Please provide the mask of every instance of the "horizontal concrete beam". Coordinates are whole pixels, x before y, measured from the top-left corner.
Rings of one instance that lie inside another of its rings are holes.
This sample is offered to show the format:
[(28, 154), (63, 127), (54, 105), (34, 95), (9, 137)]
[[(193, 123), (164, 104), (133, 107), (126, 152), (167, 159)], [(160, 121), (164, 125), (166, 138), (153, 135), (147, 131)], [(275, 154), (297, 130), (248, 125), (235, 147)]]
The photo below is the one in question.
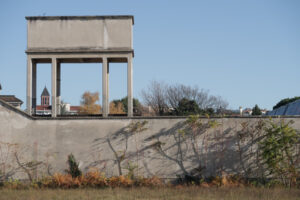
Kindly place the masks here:
[(132, 15), (109, 15), (105, 16), (26, 16), (25, 19), (28, 20), (79, 20), (77, 19), (83, 20), (100, 19), (130, 19), (132, 20), (132, 24), (134, 24), (134, 16)]

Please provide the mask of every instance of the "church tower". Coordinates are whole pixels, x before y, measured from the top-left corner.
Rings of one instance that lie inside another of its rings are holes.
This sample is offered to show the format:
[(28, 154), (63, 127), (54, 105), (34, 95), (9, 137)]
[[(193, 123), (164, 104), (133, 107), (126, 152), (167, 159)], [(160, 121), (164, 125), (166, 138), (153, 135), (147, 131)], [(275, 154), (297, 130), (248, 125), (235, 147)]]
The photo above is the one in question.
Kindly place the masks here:
[(41, 105), (44, 106), (49, 106), (50, 104), (50, 100), (49, 102), (50, 98), (50, 95), (46, 87), (46, 85), (41, 95)]

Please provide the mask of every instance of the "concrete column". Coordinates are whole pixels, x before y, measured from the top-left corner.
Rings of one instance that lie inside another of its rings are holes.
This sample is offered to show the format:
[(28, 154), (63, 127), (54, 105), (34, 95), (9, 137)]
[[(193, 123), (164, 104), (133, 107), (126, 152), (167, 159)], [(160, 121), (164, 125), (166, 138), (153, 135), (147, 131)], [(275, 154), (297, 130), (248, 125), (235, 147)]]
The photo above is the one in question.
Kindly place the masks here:
[(56, 104), (57, 100), (56, 98), (57, 94), (57, 60), (56, 58), (52, 58), (52, 71), (51, 82), (52, 84), (51, 91), (52, 103), (51, 101), (52, 109), (52, 117), (56, 117), (57, 115), (57, 102)]
[(106, 82), (107, 80), (106, 86), (107, 90), (106, 88), (107, 94), (107, 112), (109, 115), (110, 110), (109, 109), (109, 69), (110, 71), (109, 65), (109, 61), (107, 61), (107, 75)]
[(36, 68), (37, 66), (35, 61), (31, 61), (32, 65), (32, 114), (35, 114), (36, 113), (37, 97), (37, 87), (36, 89), (37, 85), (37, 68)]
[(107, 117), (109, 112), (108, 88), (108, 78), (109, 68), (108, 61), (107, 57), (103, 57), (102, 66), (102, 111), (103, 117)]
[(57, 111), (57, 115), (60, 115), (61, 113), (61, 63), (57, 62), (57, 77), (56, 79), (57, 83), (56, 88), (57, 86), (56, 93), (56, 97)]
[(26, 102), (27, 106), (26, 104), (27, 113), (30, 115), (32, 115), (32, 59), (29, 57), (27, 57), (27, 87)]
[(132, 117), (133, 115), (133, 72), (132, 59), (132, 55), (129, 55), (127, 59), (127, 88), (128, 104), (128, 114), (127, 112), (128, 117)]

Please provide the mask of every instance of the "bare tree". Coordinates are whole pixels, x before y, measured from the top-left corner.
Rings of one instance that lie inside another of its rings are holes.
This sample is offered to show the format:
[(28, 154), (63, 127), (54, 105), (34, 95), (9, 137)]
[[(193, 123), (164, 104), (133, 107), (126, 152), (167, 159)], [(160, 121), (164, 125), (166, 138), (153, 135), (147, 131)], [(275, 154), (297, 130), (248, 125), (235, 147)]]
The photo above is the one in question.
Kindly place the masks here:
[(144, 101), (146, 105), (151, 107), (155, 112), (157, 114), (161, 115), (170, 110), (171, 109), (175, 110), (178, 106), (180, 101), (185, 98), (186, 99), (195, 101), (198, 105), (201, 110), (212, 109), (216, 111), (221, 108), (222, 109), (226, 109), (228, 105), (226, 101), (219, 96), (209, 95), (208, 90), (200, 89), (196, 86), (193, 87), (184, 85), (182, 84), (168, 85), (162, 82), (152, 81), (146, 90), (142, 90), (142, 96)]
[(206, 104), (206, 108), (213, 108), (215, 110), (222, 108), (224, 109), (227, 108), (228, 104), (225, 100), (223, 100), (221, 96), (215, 96), (211, 95), (210, 97), (209, 95), (207, 106)]
[(177, 85), (172, 85), (167, 87), (166, 93), (166, 97), (168, 104), (171, 108), (176, 108), (181, 100), (184, 98), (191, 100), (195, 100), (199, 107), (203, 110), (210, 108), (216, 110), (220, 108), (221, 108), (225, 109), (228, 105), (228, 103), (219, 96), (209, 95), (209, 91), (202, 89), (201, 90), (196, 86), (192, 87), (190, 86), (186, 86), (182, 84), (175, 84)]
[(156, 81), (152, 81), (148, 87), (147, 90), (142, 90), (141, 94), (143, 99), (143, 100), (147, 106), (150, 106), (157, 115), (163, 115), (168, 108), (166, 97), (167, 86), (165, 83)]
[(167, 101), (169, 106), (173, 108), (176, 108), (181, 100), (184, 98), (191, 100), (196, 100), (199, 90), (197, 86), (192, 87), (190, 86), (186, 86), (182, 84), (175, 84), (177, 85), (172, 85), (167, 87), (166, 96)]

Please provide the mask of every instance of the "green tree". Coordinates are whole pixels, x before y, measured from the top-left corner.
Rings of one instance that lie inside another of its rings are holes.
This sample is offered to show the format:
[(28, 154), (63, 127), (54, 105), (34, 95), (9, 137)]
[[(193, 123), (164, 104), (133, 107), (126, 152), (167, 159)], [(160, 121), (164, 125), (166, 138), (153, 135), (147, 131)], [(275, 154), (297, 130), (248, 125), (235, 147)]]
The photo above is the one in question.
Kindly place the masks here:
[(257, 104), (256, 104), (254, 108), (252, 110), (252, 115), (256, 116), (257, 115), (262, 115), (261, 109), (259, 108)]
[[(137, 115), (141, 114), (142, 110), (142, 106), (138, 99), (134, 98), (133, 99), (133, 113), (135, 114), (139, 114)], [(128, 111), (128, 98), (127, 96), (123, 98), (118, 100), (113, 100), (113, 103), (116, 105), (118, 105), (118, 103), (122, 103), (124, 112), (127, 113)]]
[(175, 110), (176, 114), (179, 115), (187, 115), (198, 114), (200, 111), (199, 107), (195, 100), (191, 100), (184, 98), (180, 100), (178, 106)]
[(213, 115), (215, 112), (213, 108), (207, 108), (199, 112), (202, 114), (204, 114)]
[(287, 98), (283, 99), (276, 104), (273, 108), (274, 109), (278, 108), (282, 106), (295, 101), (299, 99), (300, 99), (300, 96), (292, 98)]
[(82, 175), (82, 173), (80, 169), (79, 168), (79, 164), (77, 163), (75, 158), (73, 154), (69, 154), (71, 155), (68, 155), (68, 159), (67, 164), (68, 162), (69, 169), (65, 171), (68, 173), (74, 178), (75, 178)]

